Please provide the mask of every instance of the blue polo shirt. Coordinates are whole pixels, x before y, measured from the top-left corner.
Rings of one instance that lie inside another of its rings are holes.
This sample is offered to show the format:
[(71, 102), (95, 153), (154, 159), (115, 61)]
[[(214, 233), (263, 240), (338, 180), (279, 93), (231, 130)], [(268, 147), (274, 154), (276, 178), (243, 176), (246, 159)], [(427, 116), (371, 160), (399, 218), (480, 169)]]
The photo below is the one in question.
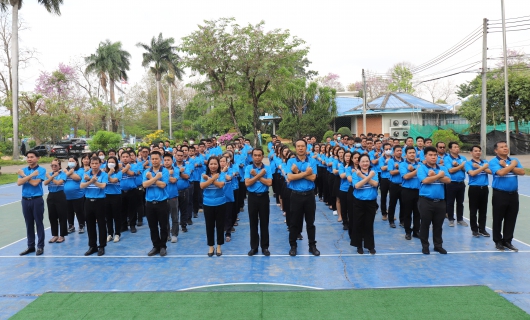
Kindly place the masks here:
[[(226, 199), (225, 195), (224, 188), (219, 188), (212, 183), (207, 187), (203, 191), (203, 204), (207, 206), (218, 206), (222, 205), (226, 203)], [(218, 180), (220, 182), (226, 182), (225, 178), (225, 174), (220, 174)], [(201, 183), (206, 182), (206, 180), (201, 175)]]
[[(96, 186), (96, 185), (92, 183), (86, 187), (85, 196), (86, 198), (91, 199), (100, 199), (105, 198), (105, 188), (100, 188)], [(107, 173), (101, 170), (97, 173), (97, 180), (95, 180), (99, 183), (103, 183), (107, 184), (108, 182), (108, 177)], [(91, 169), (85, 173), (90, 179), (93, 177), (93, 173)], [(84, 179), (83, 182), (85, 182)]]
[(489, 163), (485, 160), (481, 160), (478, 162), (473, 159), (470, 159), (472, 160), (466, 162), (464, 167), (466, 172), (468, 173), (468, 185), (471, 186), (489, 186), (488, 173), (484, 171), (482, 171), (478, 174), (474, 176), (469, 175), (469, 172), (477, 170), (477, 169), (473, 167), (473, 164), (478, 164), (476, 165), (482, 166), (487, 163)]
[(134, 163), (130, 163), (130, 170), (134, 172), (136, 174), (132, 176), (131, 176), (126, 173), (124, 175), (122, 172), (122, 175), (120, 179), (120, 186), (121, 190), (126, 191), (128, 191), (137, 187), (137, 181), (136, 183), (137, 176), (142, 176), (137, 174), (138, 170), (138, 165)]
[[(332, 173), (336, 176), (340, 175), (339, 174), (338, 169), (339, 171), (338, 165), (339, 167), (339, 160), (334, 158), (332, 161)], [(334, 173), (335, 170), (337, 170), (337, 173)]]
[(420, 181), (420, 190), (419, 195), (425, 197), (432, 199), (445, 199), (445, 192), (444, 183), (440, 181), (436, 181), (430, 184), (425, 184), (421, 182), (428, 177), (429, 170), (433, 170), (436, 175), (441, 171), (445, 171), (445, 177), (450, 177), (449, 173), (446, 167), (437, 165), (433, 168), (428, 166), (424, 164), (421, 164), (418, 169), (417, 176)]
[[(64, 190), (66, 197), (67, 200), (73, 200), (82, 198), (85, 194), (85, 189), (80, 189), (80, 184), (83, 180), (76, 181), (69, 176), (67, 176), (64, 186)], [(74, 174), (78, 175), (82, 180), (84, 178), (85, 172), (83, 168), (80, 168), (76, 171), (74, 171)]]
[[(399, 165), (404, 161), (402, 157), (401, 161), (400, 161), (394, 157), (392, 157), (388, 162), (388, 166), (387, 171), (389, 171), (390, 177), (390, 181), (393, 183), (397, 184), (401, 184), (403, 179), (402, 178), (401, 174), (398, 172), (398, 173), (394, 175), (390, 174), (390, 171), (399, 170)], [(398, 168), (395, 168), (396, 163), (398, 166)]]
[[(152, 185), (145, 189), (146, 191), (146, 201), (150, 202), (155, 201), (163, 201), (168, 199), (168, 194), (166, 188), (162, 188), (158, 187), (155, 182)], [(145, 171), (143, 175), (143, 182), (151, 180), (147, 178), (147, 173), (150, 172), (153, 178), (158, 172), (162, 172), (162, 177), (157, 181), (161, 181), (166, 183), (166, 187), (169, 182), (169, 172), (166, 168), (161, 167), (159, 171), (155, 171), (151, 168)]]
[[(254, 177), (250, 174), (250, 173), (253, 168), (258, 175), (262, 170), (266, 170), (266, 172), (263, 178), (268, 179), (272, 179), (272, 174), (270, 169), (267, 165), (263, 164), (262, 165), (260, 169), (253, 164), (246, 166), (245, 171), (244, 178), (246, 179), (250, 179)], [(247, 187), (247, 190), (250, 192), (261, 193), (268, 192), (269, 188), (269, 187), (265, 185), (261, 182), (258, 180), (253, 184)]]
[[(492, 172), (493, 176), (492, 188), (497, 189), (504, 191), (510, 192), (514, 192), (518, 190), (518, 179), (517, 175), (512, 172), (509, 173), (504, 176), (500, 176), (496, 174), (497, 171), (503, 168), (499, 162), (502, 159), (497, 156), (489, 161), (489, 167)], [(509, 156), (506, 162), (507, 165), (511, 164), (512, 161), (517, 160), (517, 168), (523, 168), (521, 164), (517, 158), (510, 158)]]
[[(59, 185), (56, 185), (52, 180), (48, 185), (48, 190), (51, 194), (52, 193), (63, 191), (64, 191), (64, 185), (67, 177), (65, 172), (61, 171), (59, 173), (53, 180), (60, 180), (64, 181)], [(53, 171), (49, 173), (50, 176), (53, 175)]]
[[(377, 152), (375, 149), (369, 152), (370, 161), (376, 160), (377, 158), (378, 160), (382, 157), (381, 152)], [(380, 173), (381, 171), (381, 169), (378, 161), (375, 165), (372, 162), (372, 167), (376, 172)]]
[[(286, 175), (293, 173), (291, 169), (293, 164), (297, 166), (300, 173), (306, 171), (309, 166), (312, 168), (313, 174), (317, 174), (317, 168), (316, 161), (308, 157), (307, 156), (303, 162), (297, 157), (288, 160), (285, 170)], [(304, 178), (298, 180), (290, 181), (289, 188), (294, 191), (301, 192), (306, 192), (314, 189), (315, 185), (313, 181), (308, 180)]]
[[(31, 174), (35, 171), (37, 171), (40, 173), (36, 176), (31, 178), (31, 180), (35, 180), (40, 179), (41, 181), (37, 186), (32, 186), (28, 181), (22, 185), (22, 197), (33, 197), (42, 196), (43, 192), (42, 181), (43, 181), (46, 180), (46, 170), (38, 165), (35, 168), (25, 167), (22, 169), (25, 175), (27, 176)], [(19, 175), (19, 179), (23, 177)]]
[(120, 194), (121, 194), (121, 182), (123, 174), (122, 172), (118, 170), (118, 171), (113, 173), (108, 177), (111, 178), (116, 178), (119, 180), (116, 182), (108, 182), (105, 188), (105, 194), (115, 195)]
[(420, 161), (424, 161), (425, 159), (424, 149), (421, 149), (421, 150), (417, 147), (415, 147), (416, 152), (416, 156), (417, 160), (419, 157)]
[(178, 179), (177, 180), (175, 183), (170, 182), (168, 177), (168, 183), (166, 186), (166, 190), (168, 194), (168, 198), (171, 199), (178, 197), (179, 193), (178, 194), (178, 189), (177, 185), (179, 178), (180, 180), (179, 172), (173, 167), (172, 166), (173, 172), (173, 174), (170, 174), (169, 177), (173, 177)]
[(137, 161), (135, 165), (136, 165), (134, 169), (135, 173), (135, 180), (136, 187), (138, 187), (142, 185), (143, 181), (143, 175), (145, 171), (149, 169), (148, 168), (146, 169), (143, 167), (144, 161), (139, 162)]
[[(354, 187), (353, 193), (355, 197), (360, 200), (373, 200), (377, 199), (378, 192), (377, 191), (378, 188), (371, 185), (368, 182), (360, 188), (356, 188), (355, 185), (363, 179), (356, 174), (358, 173), (352, 173), (352, 184)], [(378, 175), (376, 171), (371, 180), (378, 182)], [(369, 174), (362, 173), (364, 176), (368, 176)]]
[(387, 170), (383, 170), (382, 167), (387, 166), (388, 168), (388, 164), (392, 158), (388, 158), (388, 162), (386, 163), (385, 163), (387, 158), (383, 156), (384, 157), (379, 158), (379, 167), (381, 171), (381, 178), (391, 179), (390, 178), (390, 173), (387, 167)]
[[(239, 184), (239, 182), (235, 176), (234, 177), (235, 172), (239, 172), (237, 168), (234, 169), (231, 165), (226, 172), (227, 173), (221, 173), (222, 177), (223, 175), (225, 179), (225, 184), (223, 188), (226, 202), (233, 202), (235, 201), (234, 192), (234, 185)], [(227, 179), (228, 176), (231, 176), (232, 179), (230, 180)]]
[(413, 178), (407, 179), (403, 178), (406, 174), (410, 173), (408, 166), (411, 165), (416, 169), (420, 166), (420, 163), (416, 162), (411, 163), (407, 159), (399, 164), (399, 168), (400, 174), (402, 178), (402, 187), (404, 188), (415, 189), (419, 189), (420, 187), (420, 181), (417, 176), (417, 173)]
[[(459, 154), (456, 158), (451, 155), (452, 154), (447, 154), (444, 159), (444, 166), (449, 169), (450, 169), (454, 167), (453, 162), (456, 161), (458, 166), (459, 165), (466, 161), (466, 158), (460, 155)], [(452, 173), (450, 173), (451, 177), (451, 181), (459, 182), (463, 182), (465, 178), (465, 171), (463, 170), (459, 170), (459, 171)]]
[(351, 176), (352, 168), (351, 166), (346, 167), (342, 164), (340, 164), (339, 169), (339, 175), (346, 174), (345, 178), (341, 178), (340, 185), (340, 191), (346, 192), (348, 191), (351, 184), (347, 179), (348, 176)]
[[(177, 186), (178, 190), (183, 190), (189, 187), (190, 181), (189, 183), (189, 179), (182, 178), (179, 174), (179, 178), (177, 182)], [(188, 164), (187, 166), (184, 162), (183, 165), (179, 166), (175, 163), (174, 166), (175, 170), (180, 171), (181, 168), (184, 168), (184, 171), (181, 173), (189, 175), (191, 174), (192, 167)]]
[(445, 165), (444, 157), (445, 159), (446, 154), (443, 155), (445, 156), (439, 156), (441, 155), (437, 154), (437, 160), (436, 164), (441, 165), (442, 165), (441, 162), (443, 161)]

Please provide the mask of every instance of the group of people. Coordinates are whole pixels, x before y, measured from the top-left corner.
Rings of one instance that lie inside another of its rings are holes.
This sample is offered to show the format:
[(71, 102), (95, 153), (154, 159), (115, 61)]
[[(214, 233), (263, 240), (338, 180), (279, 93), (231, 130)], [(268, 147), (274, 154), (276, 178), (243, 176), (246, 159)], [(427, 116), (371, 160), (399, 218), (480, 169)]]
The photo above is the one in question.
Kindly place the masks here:
[[(480, 146), (473, 146), (470, 161), (460, 155), (458, 143), (450, 142), (448, 153), (442, 141), (433, 148), (431, 139), (407, 138), (403, 147), (399, 140), (370, 134), (354, 137), (335, 135), (324, 143), (316, 143), (316, 138), (308, 136), (294, 142), (294, 152), (274, 136), (268, 146), (269, 164), (264, 163), (264, 149), (252, 148), (248, 139), (238, 138), (221, 149), (215, 138), (201, 140), (198, 144), (186, 143), (172, 147), (168, 141), (135, 150), (131, 148), (95, 152), (81, 157), (70, 156), (64, 168), (58, 159), (53, 160), (49, 172), (38, 165), (39, 155), (32, 151), (26, 152), (28, 167), (19, 170), (18, 185), (22, 186), (22, 206), (27, 232), (27, 248), (21, 255), (33, 252), (40, 256), (44, 251), (44, 215), (43, 184), (48, 186), (47, 204), (52, 236), (48, 243), (62, 243), (68, 234), (76, 231), (74, 221), (77, 216), (79, 234), (87, 230), (89, 250), (84, 255), (104, 255), (107, 242), (120, 242), (122, 232), (136, 233), (146, 216), (153, 246), (147, 256), (167, 256), (167, 242), (176, 243), (180, 232), (186, 232), (200, 211), (204, 213), (209, 256), (222, 256), (222, 245), (231, 240), (247, 197), (250, 232), (250, 256), (257, 254), (259, 247), (265, 256), (269, 256), (269, 225), (270, 211), (269, 186), (273, 191), (273, 198), (284, 214), (289, 234), (290, 256), (297, 256), (297, 240), (303, 239), (301, 232), (305, 221), (310, 253), (318, 257), (320, 253), (316, 246), (315, 214), (317, 201), (323, 201), (348, 231), (351, 245), (357, 247), (358, 254), (376, 254), (373, 226), (377, 209), (381, 207), (382, 219), (388, 221), (391, 228), (396, 228), (396, 219), (405, 231), (405, 239), (420, 238), (423, 254), (429, 254), (429, 229), (432, 224), (434, 250), (444, 254), (442, 231), (444, 219), (453, 227), (455, 202), (457, 226), (468, 226), (463, 219), (463, 204), (466, 186), (464, 180), (467, 173), (471, 229), (473, 237), (490, 236), (485, 227), (488, 201), (488, 174), (493, 175), (493, 239), (498, 250), (517, 250), (511, 243), (518, 211), (517, 176), (525, 173), (518, 159), (510, 157), (507, 142), (500, 141), (495, 144), (496, 157), (489, 162), (482, 159)], [(38, 242), (36, 243), (34, 226), (36, 226)], [(399, 201), (399, 214), (395, 212)]]

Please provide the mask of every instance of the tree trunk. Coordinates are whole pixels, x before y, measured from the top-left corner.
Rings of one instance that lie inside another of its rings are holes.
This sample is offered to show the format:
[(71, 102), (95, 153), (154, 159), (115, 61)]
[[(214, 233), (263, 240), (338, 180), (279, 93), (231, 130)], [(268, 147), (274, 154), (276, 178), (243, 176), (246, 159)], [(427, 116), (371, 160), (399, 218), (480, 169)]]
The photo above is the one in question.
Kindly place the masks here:
[(231, 97), (230, 99), (228, 109), (232, 119), (234, 126), (235, 129), (238, 135), (239, 136), (243, 136), (237, 122), (236, 113), (233, 103), (233, 99)]
[[(258, 100), (257, 98), (253, 98), (253, 123), (254, 143), (254, 147), (258, 147), (258, 133), (257, 133), (259, 125), (259, 116), (258, 111), (259, 113), (258, 106)], [(260, 143), (261, 145), (261, 140)]]
[(110, 91), (109, 89), (110, 95), (110, 101), (109, 120), (108, 118), (109, 124), (108, 131), (116, 132), (114, 123), (115, 121), (114, 117), (115, 119), (114, 108), (115, 110), (114, 101), (115, 100), (114, 97), (115, 94), (114, 89), (114, 84), (115, 84), (113, 79), (110, 79)]
[(156, 81), (157, 93), (157, 107), (158, 125), (158, 130), (162, 130), (161, 127), (161, 114), (160, 97), (160, 80), (157, 79)]
[(172, 106), (171, 91), (172, 84), (170, 83), (168, 87), (168, 103), (169, 121), (169, 139), (172, 140)]
[(517, 136), (519, 133), (519, 123), (518, 119), (519, 121), (518, 117), (514, 117), (516, 116), (512, 117), (514, 118), (514, 122), (516, 134)]
[(12, 83), (12, 99), (13, 121), (13, 159), (16, 160), (19, 158), (19, 126), (18, 103), (18, 88), (19, 90), (18, 81), (19, 81), (18, 76), (19, 54), (18, 49), (18, 11), (19, 9), (18, 0), (11, 2), (13, 6), (12, 13)]

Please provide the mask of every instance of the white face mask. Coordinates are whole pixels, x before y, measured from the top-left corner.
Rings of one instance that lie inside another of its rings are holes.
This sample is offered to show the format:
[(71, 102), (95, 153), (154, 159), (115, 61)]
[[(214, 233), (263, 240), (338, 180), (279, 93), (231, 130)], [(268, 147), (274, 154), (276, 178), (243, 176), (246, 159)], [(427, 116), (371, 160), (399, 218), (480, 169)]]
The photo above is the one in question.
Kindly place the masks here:
[(392, 155), (392, 150), (385, 150), (384, 153), (385, 151), (385, 155)]
[(99, 158), (99, 159), (104, 160), (105, 158), (105, 156), (104, 155), (100, 155)]
[(357, 148), (361, 148), (362, 146), (362, 144), (360, 143), (356, 143), (355, 146)]
[(240, 149), (236, 148), (234, 150), (236, 153), (240, 151), (238, 150)]
[(114, 163), (110, 163), (106, 166), (108, 166), (108, 168), (113, 169), (111, 168), (115, 168), (116, 164)]
[(68, 167), (71, 168), (75, 168), (76, 164), (76, 162), (68, 162)]

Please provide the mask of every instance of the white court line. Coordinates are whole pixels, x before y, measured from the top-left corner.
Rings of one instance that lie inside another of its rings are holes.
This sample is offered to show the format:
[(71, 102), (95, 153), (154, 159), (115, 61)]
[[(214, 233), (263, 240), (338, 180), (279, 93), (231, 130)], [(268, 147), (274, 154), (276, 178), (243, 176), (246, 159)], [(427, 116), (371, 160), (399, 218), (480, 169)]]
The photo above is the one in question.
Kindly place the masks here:
[[(5, 249), (3, 248), (7, 248), (7, 247), (19, 242), (24, 240), (28, 238), (26, 237), (25, 237), (21, 239), (13, 242), (7, 245), (0, 248), (0, 250)], [(49, 227), (44, 229), (45, 231), (51, 228), (52, 227)], [(37, 233), (35, 233), (35, 234), (37, 238)]]
[[(113, 256), (109, 255), (99, 256), (95, 255), (87, 256), (45, 256), (47, 255), (37, 256), (32, 255), (24, 256), (15, 255), (17, 256), (0, 256), (0, 259), (4, 258), (18, 258), (22, 259), (27, 258), (35, 258), (39, 259), (48, 258), (53, 258), (68, 259), (72, 258), (91, 259), (127, 259), (131, 258), (156, 259), (163, 259), (174, 258), (178, 259), (183, 258), (190, 258), (219, 259), (217, 258), (213, 258), (206, 255), (168, 255), (164, 257), (156, 256), (150, 257), (146, 255), (122, 256)], [(413, 255), (425, 256), (420, 252), (415, 253), (382, 253), (374, 255), (366, 254), (338, 254), (322, 255), (319, 257), (329, 257), (333, 258), (338, 257), (360, 257), (358, 258), (367, 257)], [(448, 251), (448, 254), (466, 254), (489, 253), (505, 254), (530, 253), (530, 250), (516, 252), (508, 251), (503, 252), (495, 250), (496, 251), (458, 251), (454, 252)], [(248, 257), (248, 255), (225, 255), (224, 253), (222, 257), (235, 258), (245, 257), (249, 259), (254, 259), (259, 258), (266, 259), (272, 257), (285, 257), (292, 258), (290, 255), (272, 255), (269, 257), (258, 255), (259, 256)], [(320, 258), (312, 255), (298, 255), (295, 257), (311, 257), (316, 259)], [(438, 254), (433, 254), (434, 256)]]
[(304, 288), (318, 290), (325, 290), (322, 288), (309, 286), (301, 285), (290, 284), (278, 283), (253, 282), (252, 282), (244, 282), (240, 283), (228, 283), (220, 284), (206, 285), (193, 287), (182, 289), (176, 290), (179, 291), (185, 291), (198, 289), (203, 288), (216, 287), (221, 286), (242, 285), (268, 285), (283, 286), (287, 286)]
[[(12, 204), (19, 202), (21, 202), (21, 200), (17, 200), (6, 204), (0, 205), (0, 207), (6, 206)], [(49, 193), (47, 192), (43, 194), (43, 197), (47, 195)]]
[[(528, 244), (522, 241), (515, 238), (512, 239), (514, 240), (525, 245), (530, 247), (530, 244)], [(486, 226), (486, 229), (489, 229), (493, 234), (492, 228)], [(470, 221), (470, 219), (464, 216), (463, 218), (466, 220)]]

